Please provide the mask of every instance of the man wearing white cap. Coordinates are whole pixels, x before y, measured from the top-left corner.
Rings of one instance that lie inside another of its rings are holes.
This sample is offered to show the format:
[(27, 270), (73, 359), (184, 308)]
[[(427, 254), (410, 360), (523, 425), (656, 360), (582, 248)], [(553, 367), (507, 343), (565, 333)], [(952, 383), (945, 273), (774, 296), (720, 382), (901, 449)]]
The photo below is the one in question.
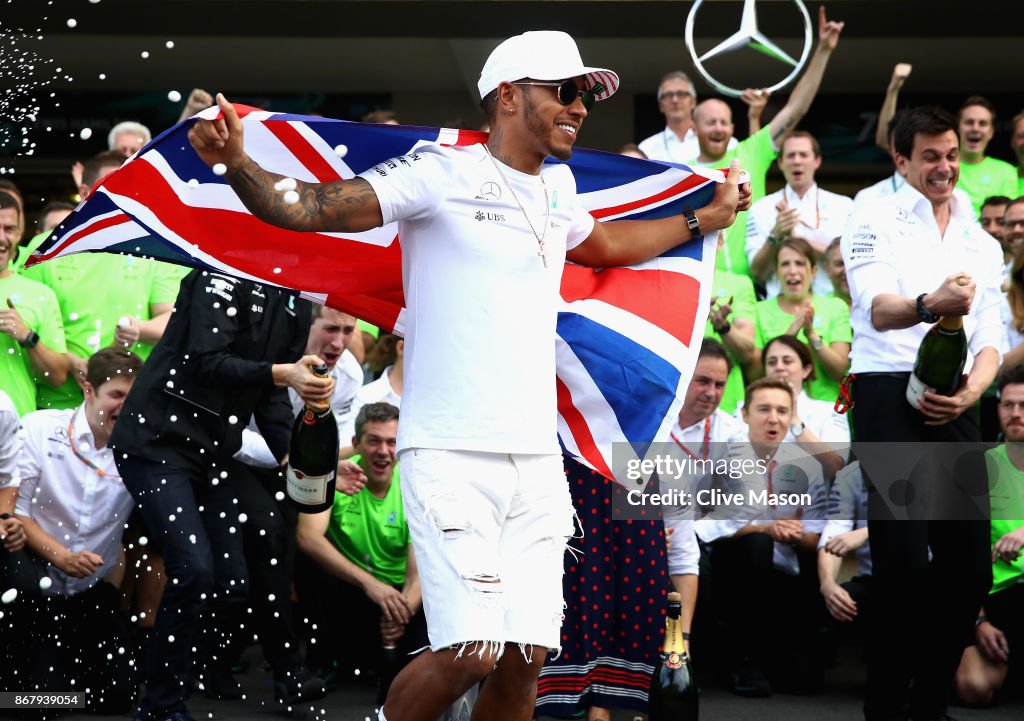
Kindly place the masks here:
[(618, 89), (619, 77), (609, 70), (584, 66), (573, 38), (562, 32), (540, 31), (509, 38), (494, 50), (485, 64), (477, 87), (492, 130), (487, 143), (464, 147), (429, 146), (375, 167), (348, 181), (298, 184), (299, 202), (289, 206), (273, 186), (281, 178), (262, 169), (243, 151), (242, 126), (233, 107), (220, 95), (221, 119), (197, 122), (189, 138), (204, 162), (226, 164), (228, 181), (254, 216), (292, 230), (354, 232), (398, 221), (407, 311), (405, 394), (398, 443), (403, 497), (419, 568), (431, 650), (418, 656), (396, 679), (380, 716), (391, 721), (432, 720), (465, 691), (489, 674), (475, 707), (474, 719), (531, 719), (538, 676), (547, 651), (558, 647), (562, 609), (561, 582), (564, 548), (573, 531), (573, 513), (556, 434), (555, 325), (561, 273), (565, 260), (596, 267), (636, 264), (709, 231), (728, 227), (750, 200), (738, 190), (736, 165), (709, 205), (680, 217), (643, 221), (596, 222), (577, 202), (574, 177), (565, 165), (542, 165), (548, 156), (569, 159), (577, 134), (594, 102), (608, 98)]

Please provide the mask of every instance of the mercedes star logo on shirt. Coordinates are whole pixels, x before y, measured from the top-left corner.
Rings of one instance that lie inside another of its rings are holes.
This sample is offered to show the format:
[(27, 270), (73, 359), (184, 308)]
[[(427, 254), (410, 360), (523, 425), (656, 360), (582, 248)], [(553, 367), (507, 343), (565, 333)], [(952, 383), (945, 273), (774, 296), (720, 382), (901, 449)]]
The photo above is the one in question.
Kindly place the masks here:
[(500, 187), (497, 183), (488, 181), (481, 186), (480, 193), (482, 198), (490, 200), (499, 200), (501, 196), (501, 191)]
[(795, 60), (788, 54), (759, 31), (755, 6), (756, 0), (744, 0), (740, 26), (736, 32), (702, 55), (698, 56), (694, 42), (694, 26), (696, 17), (704, 0), (695, 0), (687, 19), (685, 29), (685, 41), (695, 67), (709, 84), (723, 94), (734, 97), (740, 97), (743, 89), (736, 89), (726, 85), (715, 79), (705, 68), (703, 63), (711, 58), (746, 47), (750, 47), (794, 68), (785, 78), (766, 89), (773, 92), (786, 85), (796, 78), (804, 66), (813, 45), (812, 28), (811, 20), (802, 0), (793, 0), (799, 10), (804, 26), (804, 41), (803, 48), (799, 61)]

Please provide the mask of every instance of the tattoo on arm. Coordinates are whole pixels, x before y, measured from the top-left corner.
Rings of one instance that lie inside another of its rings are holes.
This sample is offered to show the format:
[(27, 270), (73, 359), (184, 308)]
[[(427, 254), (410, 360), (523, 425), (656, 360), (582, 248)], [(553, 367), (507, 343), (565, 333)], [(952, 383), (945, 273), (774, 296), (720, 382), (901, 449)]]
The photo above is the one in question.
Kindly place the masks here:
[(350, 222), (350, 216), (367, 209), (369, 204), (376, 201), (376, 196), (369, 183), (363, 178), (322, 183), (297, 182), (296, 190), (299, 195), (299, 202), (289, 204), (284, 200), (285, 193), (275, 190), (275, 184), (284, 177), (267, 172), (250, 159), (228, 176), (229, 182), (244, 204), (256, 217), (268, 223), (287, 229), (299, 231), (342, 231), (365, 230), (369, 227), (354, 227)]

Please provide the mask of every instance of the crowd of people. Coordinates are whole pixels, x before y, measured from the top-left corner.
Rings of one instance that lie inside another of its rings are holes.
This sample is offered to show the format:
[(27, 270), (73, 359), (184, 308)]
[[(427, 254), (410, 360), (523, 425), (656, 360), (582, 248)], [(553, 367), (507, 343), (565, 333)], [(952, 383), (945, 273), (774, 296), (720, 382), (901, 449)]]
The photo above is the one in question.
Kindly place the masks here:
[[(667, 72), (656, 90), (665, 129), (622, 152), (695, 167), (731, 167), (709, 205), (686, 216), (640, 223), (598, 223), (577, 205), (572, 177), (563, 167), (540, 167), (547, 156), (566, 159), (589, 111), (618, 88), (614, 72), (583, 65), (572, 39), (561, 33), (524, 33), (498, 46), (482, 71), (478, 90), (491, 133), (486, 145), (420, 152), (421, 163), (322, 186), (300, 182), (301, 218), (270, 189), (278, 180), (245, 155), (239, 118), (220, 96), (221, 118), (195, 123), (189, 138), (204, 163), (225, 165), (230, 184), (254, 216), (295, 230), (354, 231), (400, 222), (410, 309), (405, 340), (271, 286), (127, 255), (80, 254), (25, 267), (25, 260), (74, 206), (50, 202), (31, 226), (15, 183), (0, 184), (0, 649), (5, 689), (86, 689), (92, 712), (135, 713), (139, 721), (187, 721), (190, 693), (238, 700), (241, 651), (259, 642), (284, 709), (315, 701), (358, 674), (376, 684), (379, 719), (434, 718), (481, 682), (475, 718), (577, 717), (606, 721), (614, 708), (645, 711), (648, 678), (657, 662), (665, 593), (678, 590), (697, 662), (720, 668), (739, 696), (821, 692), (830, 643), (856, 637), (867, 644), (866, 719), (943, 719), (950, 695), (983, 706), (1007, 686), (1011, 649), (1024, 642), (1018, 610), (1024, 597), (1024, 463), (1024, 112), (1012, 120), (1017, 167), (986, 155), (996, 122), (994, 106), (982, 96), (967, 97), (955, 116), (937, 107), (896, 108), (911, 66), (897, 65), (883, 101), (876, 141), (893, 159), (895, 172), (851, 198), (820, 188), (821, 146), (800, 124), (818, 92), (844, 27), (821, 14), (816, 50), (783, 107), (762, 125), (768, 92), (747, 90), (749, 134), (737, 139), (730, 105), (716, 98), (701, 100), (685, 72)], [(563, 261), (598, 267), (637, 264), (701, 234), (721, 230), (704, 339), (678, 418), (664, 442), (691, 459), (766, 459), (764, 469), (740, 479), (714, 473), (689, 477), (686, 486), (726, 494), (755, 488), (779, 498), (744, 517), (710, 502), (675, 517), (615, 519), (626, 490), (559, 452), (549, 379), (554, 377), (554, 298)], [(955, 467), (956, 479), (988, 480), (978, 518), (895, 520), (879, 512), (880, 473), (851, 442), (1001, 443)], [(333, 507), (300, 515), (284, 494), (290, 432), (305, 403), (329, 400), (338, 422), (341, 451)], [(905, 398), (918, 347), (934, 322), (960, 316), (970, 345), (963, 383), (952, 396), (925, 391), (913, 408)], [(495, 230), (494, 250), (481, 254), (479, 228), (458, 219), (451, 201), (463, 184), (474, 193), (482, 177), (508, 189), (527, 224)], [(152, 137), (138, 122), (113, 128), (108, 148), (74, 169), (81, 199)], [(196, 89), (182, 117), (216, 102)], [(767, 174), (775, 164), (785, 185), (769, 194)], [(366, 122), (397, 123), (394, 113), (376, 112)], [(470, 289), (483, 311), (468, 314)], [(326, 379), (309, 371), (323, 361)]]

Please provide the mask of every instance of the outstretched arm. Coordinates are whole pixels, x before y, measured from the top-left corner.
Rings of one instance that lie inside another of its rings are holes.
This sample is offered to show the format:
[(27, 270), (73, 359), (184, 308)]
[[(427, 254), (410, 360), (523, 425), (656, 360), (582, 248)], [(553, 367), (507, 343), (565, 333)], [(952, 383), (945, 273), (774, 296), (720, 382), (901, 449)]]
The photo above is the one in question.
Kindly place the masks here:
[(775, 147), (779, 148), (785, 136), (797, 126), (808, 110), (818, 91), (830, 57), (838, 42), (845, 23), (827, 20), (824, 5), (819, 8), (819, 42), (803, 75), (795, 87), (788, 101), (779, 113), (775, 115), (769, 124), (771, 137)]
[(243, 150), (243, 126), (237, 112), (222, 94), (217, 94), (217, 100), (222, 116), (214, 120), (198, 120), (189, 131), (189, 140), (202, 160), (211, 166), (222, 163), (226, 169), (226, 178), (246, 207), (258, 218), (268, 223), (291, 230), (310, 232), (356, 232), (369, 230), (383, 224), (382, 214), (376, 195), (368, 182), (361, 178), (323, 183), (294, 182), (297, 198), (290, 196), (287, 187), (279, 191), (275, 186), (285, 177), (264, 171)]
[[(631, 265), (651, 259), (693, 238), (683, 216), (676, 215), (656, 220), (626, 220), (595, 223), (594, 229), (587, 239), (567, 254), (569, 260), (578, 264), (593, 267), (607, 267)], [(720, 184), (711, 203), (694, 211), (702, 233), (728, 228), (734, 221), (737, 213), (750, 207), (749, 185), (739, 186), (739, 162), (734, 160), (724, 183)]]

